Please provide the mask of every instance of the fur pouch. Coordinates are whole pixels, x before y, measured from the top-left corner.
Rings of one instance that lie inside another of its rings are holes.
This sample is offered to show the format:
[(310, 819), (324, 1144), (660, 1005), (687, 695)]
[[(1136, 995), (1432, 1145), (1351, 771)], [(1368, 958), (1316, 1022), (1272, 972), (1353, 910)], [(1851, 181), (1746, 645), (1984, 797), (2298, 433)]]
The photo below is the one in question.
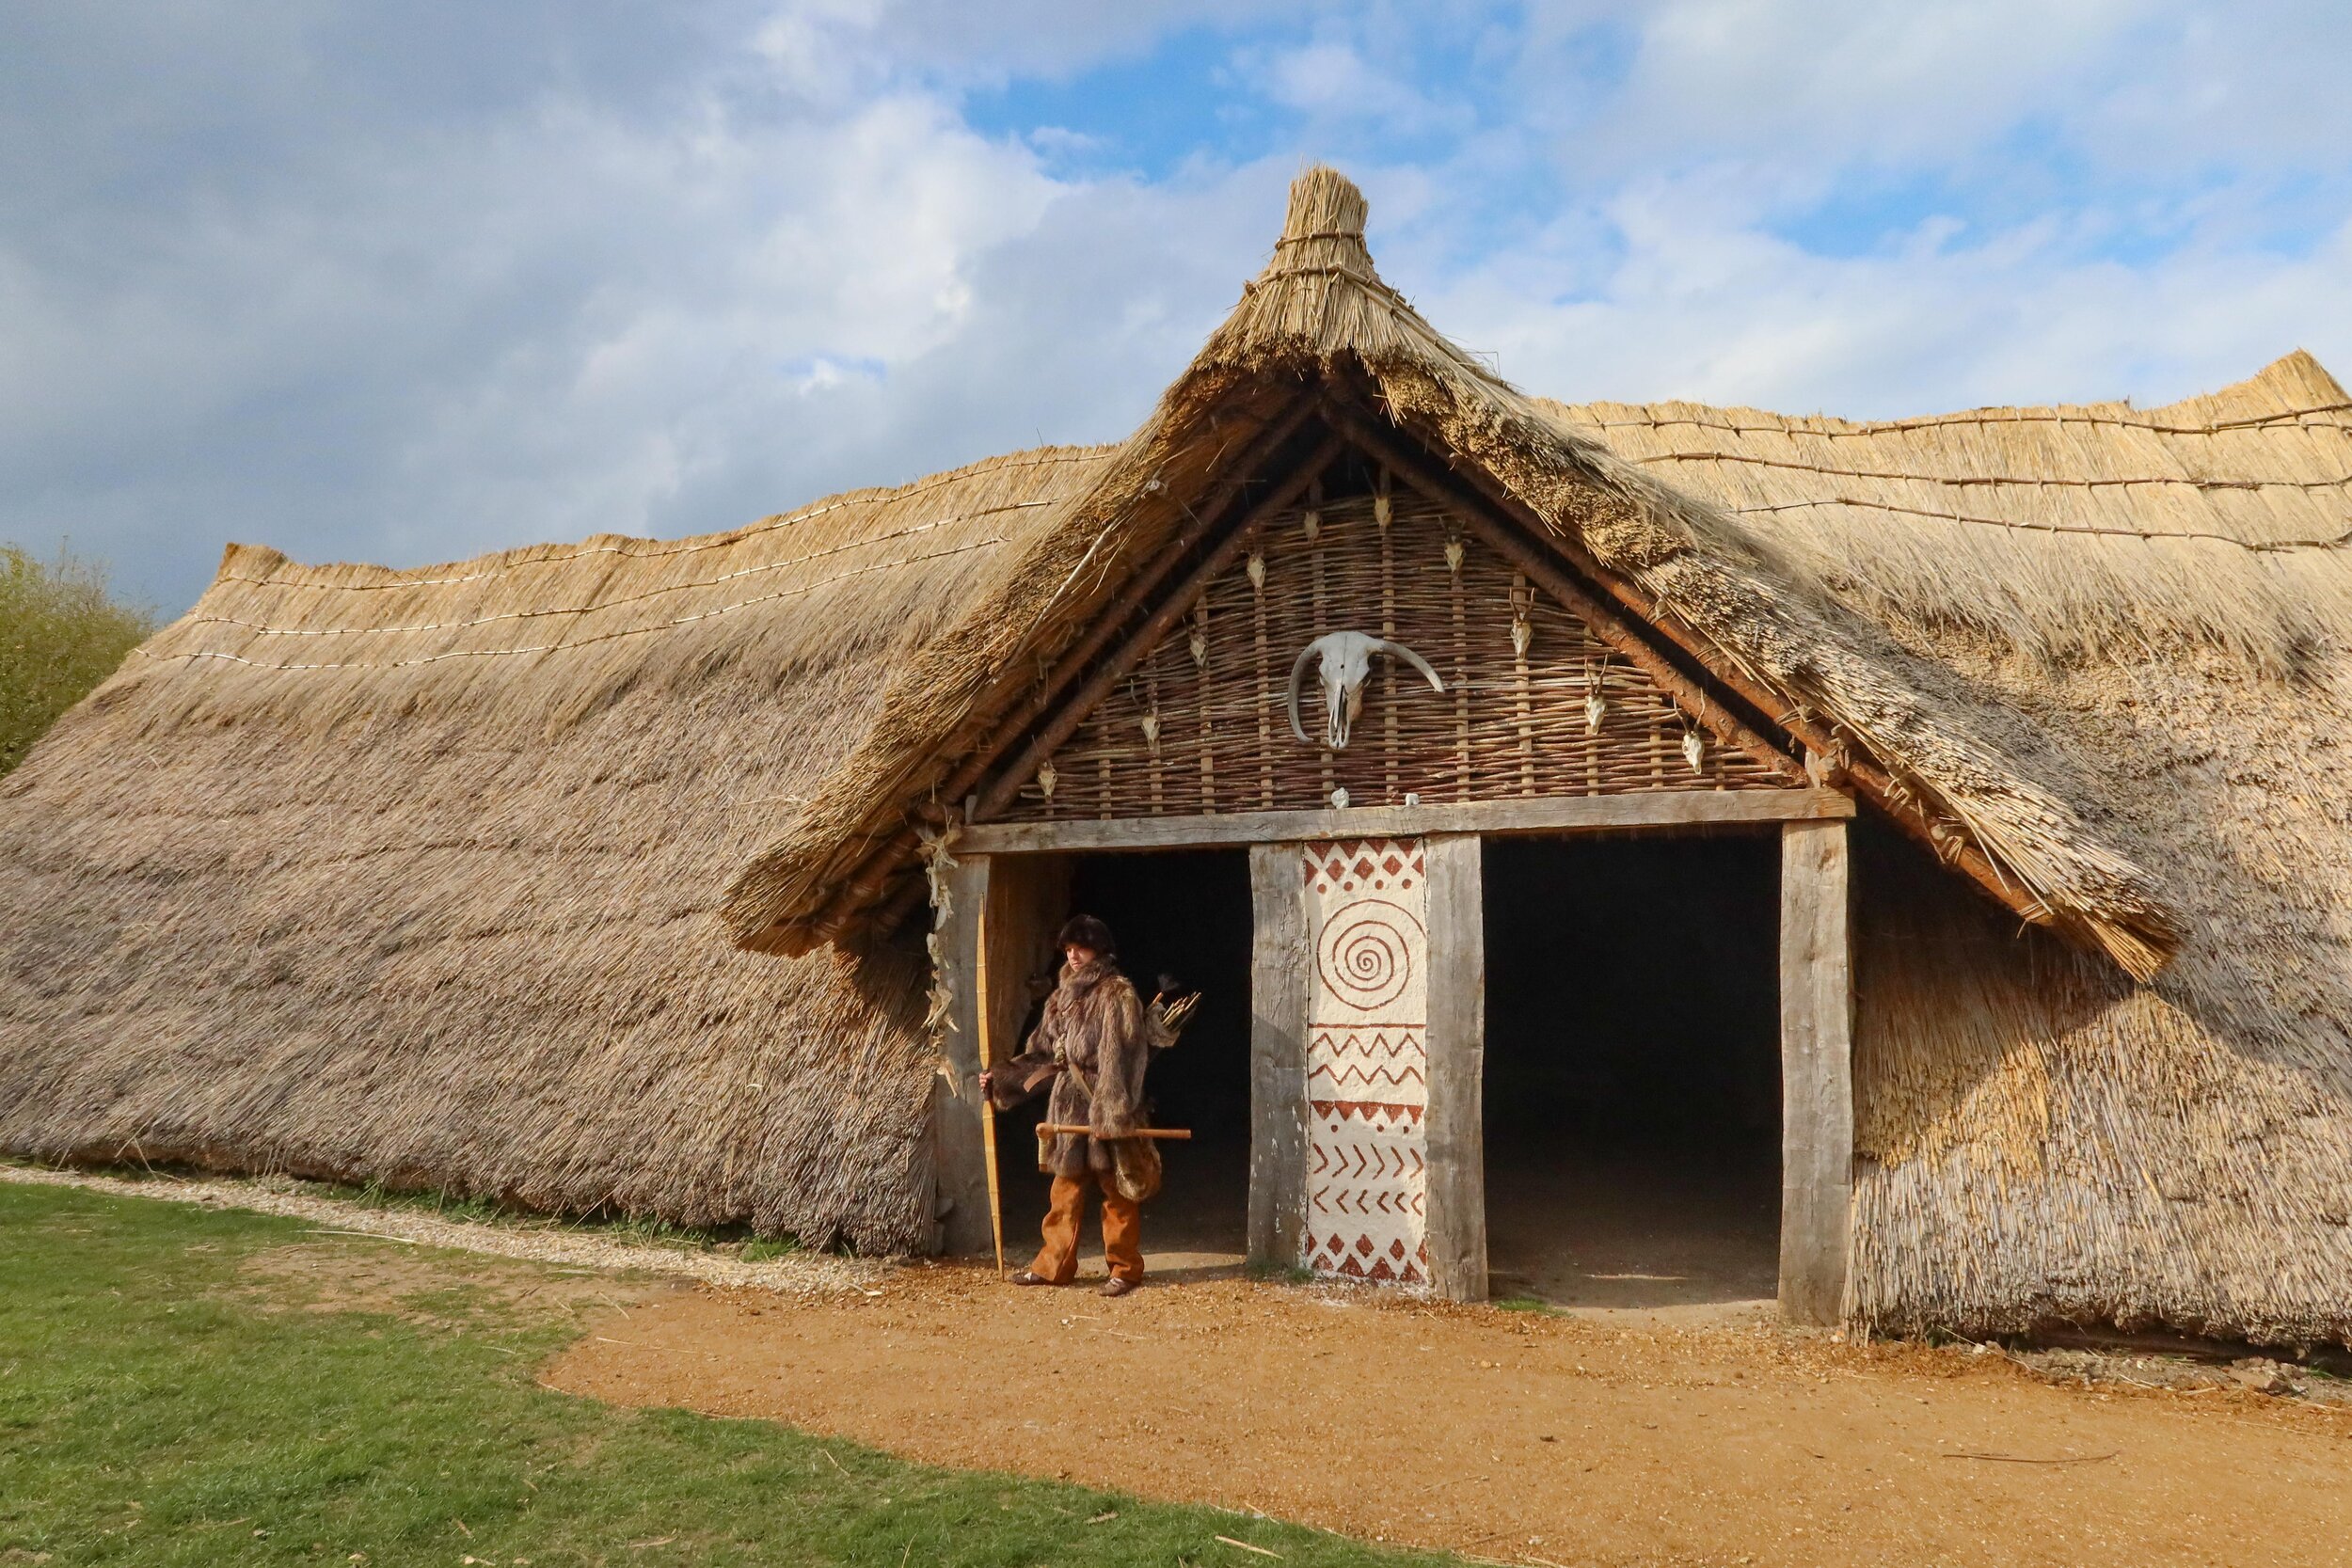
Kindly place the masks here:
[(1112, 1185), (1122, 1198), (1138, 1203), (1149, 1200), (1160, 1191), (1163, 1180), (1163, 1165), (1156, 1140), (1137, 1137), (1108, 1140), (1112, 1156)]

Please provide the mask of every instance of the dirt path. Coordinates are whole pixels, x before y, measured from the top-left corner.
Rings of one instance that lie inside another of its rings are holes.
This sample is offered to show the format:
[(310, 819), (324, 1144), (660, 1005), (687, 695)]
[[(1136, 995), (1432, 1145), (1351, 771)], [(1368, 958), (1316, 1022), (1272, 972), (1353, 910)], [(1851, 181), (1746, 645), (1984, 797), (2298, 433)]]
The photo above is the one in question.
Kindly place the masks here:
[(1443, 1546), (1502, 1561), (1612, 1564), (1931, 1565), (2343, 1564), (2352, 1553), (2352, 1412), (2215, 1388), (2194, 1394), (2051, 1386), (1996, 1354), (1789, 1339), (1769, 1330), (1644, 1328), (1222, 1279), (1148, 1290), (1114, 1303), (1084, 1291), (1014, 1290), (983, 1271), (946, 1265), (902, 1270), (879, 1293), (786, 1298), (697, 1289), (636, 1308), (627, 1342), (584, 1340), (548, 1370), (550, 1386), (606, 1400), (779, 1419), (942, 1465), (992, 1466), (1280, 1515), (1366, 1538)]

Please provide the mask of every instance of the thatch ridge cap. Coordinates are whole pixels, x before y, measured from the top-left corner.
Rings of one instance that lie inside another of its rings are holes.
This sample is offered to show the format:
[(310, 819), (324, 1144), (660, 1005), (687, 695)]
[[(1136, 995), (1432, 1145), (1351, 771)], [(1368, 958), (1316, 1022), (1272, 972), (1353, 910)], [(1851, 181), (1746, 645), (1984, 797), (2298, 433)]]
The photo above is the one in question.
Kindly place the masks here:
[(214, 580), (248, 580), (231, 568), (265, 568), (270, 585), (351, 589), (437, 586), (436, 578), (460, 574), (472, 578), (569, 559), (580, 553), (609, 551), (642, 558), (726, 546), (852, 505), (888, 506), (930, 488), (1022, 464), (1091, 461), (1110, 455), (1118, 444), (1049, 444), (991, 455), (892, 485), (862, 486), (825, 494), (799, 506), (723, 530), (669, 537), (602, 531), (575, 539), (540, 542), (404, 568), (357, 561), (299, 562), (272, 546), (231, 542)]
[[(1571, 402), (1537, 394), (1530, 401), (1574, 434), (1614, 425), (1594, 415), (1600, 410), (1667, 418), (1628, 419), (1625, 425), (1684, 422), (1738, 433), (1755, 429), (1871, 436), (1951, 426), (2043, 421), (2109, 425), (2164, 433), (2195, 434), (2227, 429), (2292, 428), (2296, 416), (2352, 410), (2352, 397), (2311, 353), (2298, 347), (2236, 382), (2164, 404), (2143, 408), (2123, 398), (2076, 404), (1990, 404), (1864, 421), (1823, 412), (1794, 414), (1746, 404), (1717, 404), (1689, 397), (1637, 401), (1599, 398)], [(2307, 393), (2310, 404), (2248, 420), (2222, 419), (2208, 412), (2216, 404), (2280, 392)]]

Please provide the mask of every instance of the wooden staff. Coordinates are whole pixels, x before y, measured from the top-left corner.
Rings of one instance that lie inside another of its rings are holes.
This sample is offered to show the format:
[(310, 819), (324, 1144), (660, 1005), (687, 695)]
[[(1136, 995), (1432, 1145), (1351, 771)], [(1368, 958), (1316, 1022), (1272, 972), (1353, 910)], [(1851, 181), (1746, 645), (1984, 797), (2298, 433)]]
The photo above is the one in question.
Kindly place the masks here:
[[(1168, 1140), (1189, 1140), (1193, 1135), (1191, 1130), (1145, 1128), (1119, 1136)], [(1085, 1136), (1095, 1136), (1089, 1126), (1041, 1123), (1036, 1131), (1041, 1135), (1068, 1134)]]
[[(1004, 1235), (993, 1095), (982, 1089), (984, 1159), (992, 1231), (1000, 1279), (1005, 1278)], [(988, 937), (985, 902), (976, 915), (975, 1009), (978, 1035), (977, 1054), (984, 1074), (993, 1068), (988, 986)]]

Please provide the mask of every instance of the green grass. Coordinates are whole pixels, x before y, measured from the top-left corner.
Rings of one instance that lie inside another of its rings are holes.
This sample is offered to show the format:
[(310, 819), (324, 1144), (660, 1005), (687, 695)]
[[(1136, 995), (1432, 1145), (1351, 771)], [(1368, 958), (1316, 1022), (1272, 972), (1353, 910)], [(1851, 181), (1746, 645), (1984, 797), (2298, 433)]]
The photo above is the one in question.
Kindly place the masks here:
[[(1226, 1534), (1312, 1565), (1435, 1562), (1305, 1529), (1053, 1483), (923, 1466), (760, 1422), (612, 1408), (539, 1388), (532, 1370), (578, 1331), (563, 1312), (494, 1287), (528, 1266), (314, 1236), (302, 1222), (51, 1188), (0, 1184), (0, 1563), (175, 1565), (274, 1563), (568, 1564), (1266, 1564), (1272, 1560), (1216, 1544)], [(247, 1266), (255, 1254), (300, 1243), (430, 1262), (430, 1279), (383, 1310), (303, 1310), (304, 1286)]]

